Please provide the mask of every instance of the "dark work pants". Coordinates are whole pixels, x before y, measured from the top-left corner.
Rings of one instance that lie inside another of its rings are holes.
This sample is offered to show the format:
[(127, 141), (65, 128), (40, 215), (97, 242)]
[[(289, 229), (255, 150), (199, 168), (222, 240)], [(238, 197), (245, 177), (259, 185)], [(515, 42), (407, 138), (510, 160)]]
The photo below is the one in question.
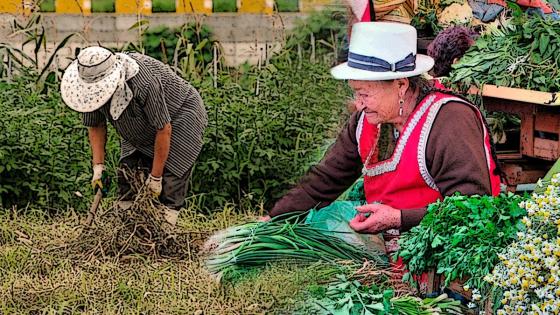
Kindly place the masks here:
[[(178, 177), (164, 168), (162, 183), (162, 191), (159, 199), (163, 204), (172, 209), (178, 210), (184, 206), (188, 188), (188, 180), (190, 176), (191, 170), (187, 171), (182, 177)], [(136, 171), (140, 171), (144, 173), (144, 178), (147, 179), (151, 171), (152, 162), (152, 158), (136, 151), (131, 155), (120, 160), (120, 165), (118, 171), (118, 182), (119, 194), (123, 200), (131, 200), (135, 197), (132, 196), (131, 187), (124, 174), (127, 170)]]

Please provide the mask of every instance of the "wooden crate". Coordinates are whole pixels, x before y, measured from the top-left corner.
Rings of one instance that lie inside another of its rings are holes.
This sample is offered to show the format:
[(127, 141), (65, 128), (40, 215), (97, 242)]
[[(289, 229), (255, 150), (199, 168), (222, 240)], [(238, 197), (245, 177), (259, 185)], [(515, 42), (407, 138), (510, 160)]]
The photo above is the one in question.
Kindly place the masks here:
[[(464, 290), (464, 284), (466, 281), (466, 279), (452, 281), (449, 285), (444, 286), (445, 278), (443, 275), (434, 273), (432, 269), (433, 277), (432, 275), (433, 282), (431, 285), (433, 292), (442, 293), (447, 293), (451, 298), (455, 298), (460, 297), (459, 300), (461, 300), (465, 305), (472, 301), (472, 292), (469, 290)], [(466, 314), (478, 315), (480, 310), (484, 310), (484, 314), (492, 314), (493, 301), (489, 298), (481, 307), (476, 309), (471, 310)]]
[(490, 112), (503, 112), (517, 115), (521, 119), (520, 134), (518, 143), (514, 144), (515, 150), (506, 152), (498, 152), (498, 158), (506, 175), (508, 190), (515, 190), (518, 184), (534, 183), (545, 175), (552, 163), (560, 158), (560, 98), (558, 93), (550, 93), (513, 88), (501, 87), (490, 85), (485, 85), (482, 91), (472, 87), (470, 92), (474, 94), (482, 94), (484, 109)]
[[(518, 115), (521, 120), (520, 154), (524, 156), (552, 161), (556, 161), (560, 156), (560, 99), (556, 93), (549, 93), (512, 88), (498, 87), (490, 85), (486, 85), (482, 92), (484, 108), (490, 112), (494, 112), (498, 111)], [(479, 90), (472, 88), (471, 93), (479, 93)]]

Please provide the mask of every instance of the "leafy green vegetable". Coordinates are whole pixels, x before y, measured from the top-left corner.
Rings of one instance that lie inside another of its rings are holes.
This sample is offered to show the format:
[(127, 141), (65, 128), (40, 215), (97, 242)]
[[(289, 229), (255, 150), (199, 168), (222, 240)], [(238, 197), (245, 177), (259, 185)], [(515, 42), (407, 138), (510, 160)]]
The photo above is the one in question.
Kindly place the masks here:
[(525, 197), (508, 193), (496, 197), (488, 196), (464, 196), (457, 194), (446, 198), (430, 205), (427, 213), (421, 223), (410, 231), (403, 234), (399, 241), (401, 250), (396, 254), (407, 262), (407, 268), (411, 274), (418, 275), (434, 267), (438, 273), (445, 275), (445, 285), (454, 280), (467, 278), (466, 284), (473, 288), (478, 288), (484, 296), (488, 291), (487, 284), (483, 281), (483, 277), (492, 271), (493, 267), (499, 262), (498, 253), (514, 241), (517, 233), (521, 227), (520, 220), (527, 212), (518, 205)]
[(459, 305), (461, 302), (450, 299), (444, 294), (436, 298), (422, 299), (406, 295), (396, 297), (394, 290), (376, 284), (366, 285), (362, 285), (359, 281), (350, 279), (343, 275), (337, 275), (337, 279), (328, 285), (325, 290), (315, 290), (310, 303), (315, 309), (311, 312), (315, 314), (352, 315), (383, 315), (387, 314), (404, 315), (452, 314), (463, 314), (462, 310)]
[(471, 85), (481, 86), (487, 84), (548, 92), (560, 92), (560, 21), (556, 21), (534, 17), (518, 16), (505, 26), (479, 38), (475, 43), (460, 60), (457, 64), (453, 65), (449, 78), (450, 84), (467, 88)]

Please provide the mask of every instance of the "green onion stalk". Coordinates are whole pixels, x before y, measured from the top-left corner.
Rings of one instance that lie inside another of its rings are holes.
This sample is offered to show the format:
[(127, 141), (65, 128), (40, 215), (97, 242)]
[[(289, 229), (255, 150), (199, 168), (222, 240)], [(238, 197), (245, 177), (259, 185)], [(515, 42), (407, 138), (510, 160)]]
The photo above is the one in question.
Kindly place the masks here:
[(298, 263), (326, 262), (331, 263), (336, 263), (340, 261), (354, 262), (360, 264), (367, 260), (381, 267), (388, 267), (388, 260), (385, 253), (368, 250), (348, 243), (335, 236), (325, 234), (334, 232), (314, 227), (302, 222), (302, 215), (292, 215), (288, 217), (279, 217), (267, 222), (255, 222), (229, 228), (219, 232), (208, 239), (203, 249), (207, 254), (206, 267), (209, 272), (219, 280), (223, 277), (235, 272), (247, 270), (256, 267), (261, 267), (269, 263), (283, 261)]

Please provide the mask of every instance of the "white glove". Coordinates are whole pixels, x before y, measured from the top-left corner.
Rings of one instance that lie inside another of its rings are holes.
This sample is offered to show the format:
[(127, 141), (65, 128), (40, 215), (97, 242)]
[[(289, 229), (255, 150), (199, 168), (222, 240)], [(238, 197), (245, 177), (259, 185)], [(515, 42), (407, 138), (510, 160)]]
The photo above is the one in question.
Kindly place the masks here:
[(103, 188), (102, 180), (102, 174), (105, 169), (105, 168), (104, 164), (100, 164), (102, 163), (98, 164), (95, 164), (93, 167), (93, 174), (91, 182), (92, 187), (95, 189), (96, 187)]
[(162, 177), (156, 177), (150, 174), (145, 184), (152, 193), (154, 197), (158, 197), (161, 193), (162, 189)]
[(166, 209), (164, 213), (164, 217), (167, 222), (173, 227), (176, 225), (179, 213), (179, 211), (178, 210)]

